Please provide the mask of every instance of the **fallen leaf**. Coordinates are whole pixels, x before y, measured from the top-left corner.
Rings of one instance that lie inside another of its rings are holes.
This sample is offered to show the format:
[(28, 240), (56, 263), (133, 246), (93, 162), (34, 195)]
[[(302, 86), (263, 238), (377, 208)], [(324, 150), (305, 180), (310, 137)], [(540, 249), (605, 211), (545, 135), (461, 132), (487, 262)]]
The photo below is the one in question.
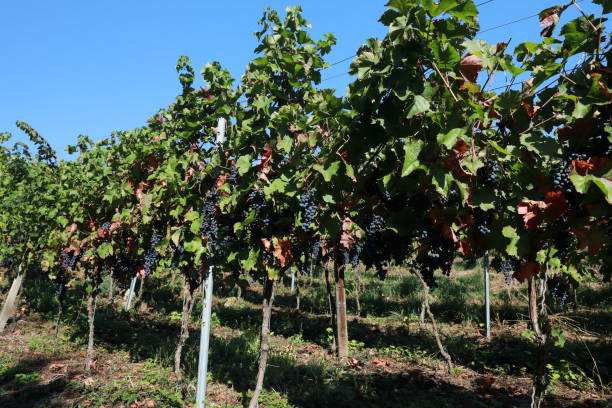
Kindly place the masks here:
[(387, 361), (379, 358), (376, 358), (372, 360), (372, 364), (379, 367), (385, 367), (390, 365), (390, 362)]

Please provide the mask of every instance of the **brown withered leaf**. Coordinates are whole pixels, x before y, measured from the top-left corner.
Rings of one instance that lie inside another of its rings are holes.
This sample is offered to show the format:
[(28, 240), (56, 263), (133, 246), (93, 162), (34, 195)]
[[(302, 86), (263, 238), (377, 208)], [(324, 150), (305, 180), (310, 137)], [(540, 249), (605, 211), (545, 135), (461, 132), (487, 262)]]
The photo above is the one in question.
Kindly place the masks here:
[(459, 241), (460, 247), (460, 251), (463, 256), (470, 256), (474, 253), (471, 241), (469, 238), (464, 238)]
[(522, 200), (518, 205), (518, 214), (522, 215), (523, 217), (524, 224), (527, 229), (532, 229), (536, 228), (542, 222), (541, 215), (546, 209), (548, 205), (543, 201), (526, 200)]
[(529, 279), (535, 276), (540, 272), (540, 268), (538, 266), (535, 262), (531, 261), (526, 264), (521, 266), (518, 270), (514, 272), (513, 277), (521, 283), (528, 279)]
[(342, 227), (342, 232), (340, 240), (341, 245), (347, 249), (351, 248), (352, 244), (354, 243), (354, 239), (351, 235), (350, 233), (350, 229), (353, 223), (351, 219), (347, 217), (343, 220)]
[(217, 179), (216, 184), (216, 188), (219, 188), (224, 185), (228, 175), (227, 173), (222, 173)]
[(274, 249), (273, 254), (278, 261), (281, 267), (285, 267), (290, 264), (292, 260), (291, 243), (291, 237), (280, 239), (274, 239)]
[(597, 226), (584, 226), (583, 228), (577, 229), (572, 230), (578, 241), (578, 248), (583, 249), (588, 248), (588, 250), (591, 255), (595, 255), (599, 253), (605, 241), (605, 231)]
[(261, 241), (266, 251), (270, 251), (272, 249), (272, 245), (269, 239), (265, 238), (261, 238)]
[(588, 161), (578, 160), (573, 160), (572, 162), (572, 166), (576, 171), (576, 172), (582, 176), (586, 176), (587, 175), (593, 171), (595, 167), (589, 158), (589, 160)]
[(478, 74), (482, 68), (482, 62), (480, 58), (476, 55), (468, 54), (460, 60), (460, 71), (465, 77), (469, 81), (473, 83), (477, 81)]
[(270, 171), (270, 169), (272, 158), (273, 149), (269, 146), (265, 146), (263, 149), (264, 151), (261, 156), (261, 158), (260, 162), (258, 166), (263, 174), (268, 174)]

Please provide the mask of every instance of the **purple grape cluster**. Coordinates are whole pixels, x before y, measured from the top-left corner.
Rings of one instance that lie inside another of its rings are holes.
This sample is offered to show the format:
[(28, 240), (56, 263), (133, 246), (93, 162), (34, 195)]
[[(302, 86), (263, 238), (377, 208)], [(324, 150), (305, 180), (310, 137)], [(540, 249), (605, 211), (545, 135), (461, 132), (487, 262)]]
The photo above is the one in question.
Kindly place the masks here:
[(230, 184), (235, 185), (238, 183), (239, 179), (239, 173), (237, 168), (236, 167), (232, 167), (228, 178)]
[(211, 191), (206, 194), (204, 199), (204, 203), (201, 214), (202, 216), (201, 234), (207, 238), (207, 243), (209, 250), (213, 253), (215, 252), (218, 246), (217, 237), (218, 239), (219, 229), (216, 217), (216, 208), (219, 198), (217, 192)]
[(270, 223), (269, 217), (265, 214), (267, 206), (265, 195), (262, 191), (258, 190), (254, 190), (249, 193), (247, 200), (248, 203), (255, 212), (257, 218), (263, 227), (265, 228), (269, 227)]
[(159, 254), (156, 248), (161, 240), (161, 235), (154, 231), (151, 237), (150, 248), (145, 252), (144, 259), (144, 263), (145, 275), (149, 276), (156, 263)]
[(569, 297), (569, 286), (559, 274), (548, 281), (548, 288), (552, 298), (554, 302), (559, 308), (564, 309), (565, 306)]
[(495, 187), (498, 182), (498, 176), (501, 170), (498, 160), (488, 159), (484, 159), (484, 166), (479, 168), (477, 171), (477, 175), (484, 185), (488, 187)]
[(316, 189), (313, 188), (304, 194), (300, 196), (299, 205), (301, 212), (301, 230), (309, 234), (312, 230), (311, 225), (314, 220), (316, 216), (317, 210), (317, 206), (314, 200), (314, 194), (316, 193)]
[(61, 256), (62, 260), (61, 267), (65, 269), (73, 269), (76, 264), (81, 255), (77, 255), (75, 251), (66, 252), (62, 251)]
[(503, 274), (506, 284), (512, 284), (513, 274), (520, 266), (520, 261), (516, 257), (510, 256), (502, 261), (500, 264), (500, 272)]

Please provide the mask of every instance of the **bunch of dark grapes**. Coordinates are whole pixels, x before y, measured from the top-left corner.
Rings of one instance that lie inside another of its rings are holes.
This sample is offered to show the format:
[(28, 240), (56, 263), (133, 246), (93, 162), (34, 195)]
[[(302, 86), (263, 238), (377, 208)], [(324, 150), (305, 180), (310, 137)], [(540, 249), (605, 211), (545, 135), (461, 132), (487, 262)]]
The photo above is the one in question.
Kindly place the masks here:
[(440, 201), (443, 208), (452, 208), (456, 210), (460, 209), (461, 201), (461, 197), (460, 193), (456, 190), (455, 191), (454, 189), (449, 191), (447, 196), (446, 197), (442, 197)]
[(119, 276), (125, 276), (123, 277), (131, 276), (135, 273), (137, 265), (135, 261), (126, 254), (121, 254), (116, 258), (115, 263), (115, 273)]
[(184, 248), (181, 246), (176, 247), (172, 246), (170, 250), (172, 254), (171, 259), (171, 264), (170, 269), (175, 270), (180, 259), (180, 255), (184, 253)]
[(570, 247), (572, 243), (570, 229), (566, 217), (561, 217), (560, 221), (557, 225), (557, 228), (552, 238), (555, 249), (557, 249), (557, 253), (556, 256), (561, 259), (565, 259), (569, 254)]
[(351, 265), (353, 268), (357, 268), (359, 264), (360, 258), (361, 258), (364, 246), (364, 242), (362, 240), (358, 240), (354, 245), (351, 252)]
[(308, 274), (311, 266), (316, 264), (319, 259), (321, 251), (321, 243), (320, 239), (309, 239), (303, 242), (299, 242), (298, 237), (292, 236), (292, 245), (294, 249), (294, 254), (298, 260), (297, 264), (298, 264), (300, 274)]
[(235, 185), (238, 183), (239, 177), (239, 173), (237, 168), (236, 167), (232, 167), (228, 178), (230, 184)]
[(552, 298), (555, 303), (559, 308), (564, 309), (565, 306), (569, 297), (569, 286), (565, 280), (559, 274), (548, 281), (548, 288)]
[(73, 269), (80, 256), (81, 255), (77, 255), (75, 251), (66, 252), (62, 251), (61, 256), (62, 260), (61, 267), (65, 269)]
[(345, 265), (350, 263), (351, 261), (350, 251), (347, 249), (343, 247), (340, 252), (341, 252), (342, 257), (342, 261)]
[(444, 275), (450, 275), (452, 265), (455, 255), (455, 250), (453, 242), (437, 235), (430, 241), (428, 249), (419, 253), (412, 266), (418, 268), (424, 280), (430, 288), (436, 287), (436, 283), (434, 273), (436, 270), (440, 269)]
[(105, 231), (109, 231), (111, 227), (111, 223), (109, 222), (104, 222), (102, 225), (102, 229)]
[(55, 280), (55, 293), (57, 296), (60, 302), (64, 299), (66, 288), (67, 279), (64, 273), (60, 273), (56, 275)]
[(205, 195), (203, 208), (201, 213), (202, 217), (201, 234), (207, 238), (208, 248), (213, 254), (217, 248), (217, 239), (219, 231), (216, 216), (216, 206), (219, 198), (217, 192), (211, 191)]
[(485, 186), (490, 187), (495, 187), (498, 182), (498, 176), (501, 170), (498, 160), (486, 159), (484, 161), (484, 166), (479, 168), (477, 171), (477, 176)]
[(483, 235), (487, 235), (491, 233), (490, 226), (489, 228), (491, 215), (483, 211), (477, 210), (474, 214), (474, 216), (477, 232)]
[(265, 194), (259, 190), (252, 190), (249, 194), (247, 201), (255, 212), (258, 219), (264, 228), (268, 228), (270, 224), (270, 220), (266, 213), (267, 203), (265, 198)]
[(573, 153), (568, 156), (567, 160), (563, 160), (557, 165), (555, 169), (552, 173), (553, 183), (555, 189), (560, 191), (564, 191), (569, 194), (573, 193), (575, 190), (569, 176), (571, 173), (571, 165), (572, 161), (577, 160), (587, 161), (587, 156), (583, 154)]
[(427, 225), (423, 222), (422, 222), (417, 225), (417, 230), (416, 235), (419, 239), (423, 240), (428, 239), (430, 235), (429, 230), (429, 226)]
[(299, 205), (301, 212), (301, 228), (303, 232), (309, 233), (312, 231), (311, 224), (314, 220), (316, 215), (317, 210), (317, 206), (314, 200), (314, 194), (316, 193), (316, 189), (312, 189), (300, 196)]
[(384, 253), (382, 243), (382, 233), (386, 226), (384, 219), (380, 216), (374, 215), (366, 231), (366, 235), (363, 244), (363, 248), (360, 248), (360, 253), (362, 253), (364, 264), (368, 267), (374, 266), (380, 279), (384, 279), (386, 275), (386, 271), (382, 268), (382, 263), (384, 259)]
[(0, 267), (5, 267), (9, 268), (12, 266), (13, 262), (11, 258), (5, 257), (7, 258), (1, 258), (0, 261)]
[(520, 266), (520, 261), (516, 257), (510, 256), (502, 261), (500, 264), (500, 272), (503, 274), (506, 284), (512, 284), (513, 274)]
[(145, 252), (144, 259), (144, 265), (145, 275), (149, 276), (153, 267), (154, 267), (157, 260), (159, 254), (156, 248), (161, 240), (161, 235), (156, 232), (153, 232), (150, 244), (150, 248)]

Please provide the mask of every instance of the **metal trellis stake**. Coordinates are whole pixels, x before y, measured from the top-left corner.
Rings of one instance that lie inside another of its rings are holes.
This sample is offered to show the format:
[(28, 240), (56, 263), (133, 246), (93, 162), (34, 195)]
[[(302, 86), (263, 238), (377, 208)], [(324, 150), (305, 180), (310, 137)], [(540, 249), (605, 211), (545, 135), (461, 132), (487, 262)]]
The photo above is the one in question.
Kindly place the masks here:
[(486, 336), (489, 340), (491, 338), (490, 317), (490, 286), (489, 263), (489, 255), (488, 251), (485, 251), (483, 261), (484, 280), (485, 292), (485, 316), (486, 332)]
[[(203, 302), (200, 344), (198, 370), (196, 397), (196, 403), (195, 408), (204, 408), (206, 395), (207, 381), (207, 372), (209, 348), (213, 294), (213, 276), (214, 268), (211, 264), (209, 268), (204, 285), (203, 291)], [(219, 148), (226, 140), (226, 130), (227, 122), (225, 118), (218, 118), (216, 144)]]
[(210, 266), (209, 269), (204, 286), (203, 295), (202, 324), (201, 325), (200, 350), (199, 357), (197, 387), (196, 402), (195, 408), (205, 408), (205, 402), (207, 383), (207, 371), (209, 348), (209, 343), (211, 323), (212, 300), (213, 288), (213, 266)]
[(130, 310), (133, 298), (138, 277), (134, 276), (131, 280), (131, 282), (127, 300), (126, 301), (124, 309), (126, 312)]

